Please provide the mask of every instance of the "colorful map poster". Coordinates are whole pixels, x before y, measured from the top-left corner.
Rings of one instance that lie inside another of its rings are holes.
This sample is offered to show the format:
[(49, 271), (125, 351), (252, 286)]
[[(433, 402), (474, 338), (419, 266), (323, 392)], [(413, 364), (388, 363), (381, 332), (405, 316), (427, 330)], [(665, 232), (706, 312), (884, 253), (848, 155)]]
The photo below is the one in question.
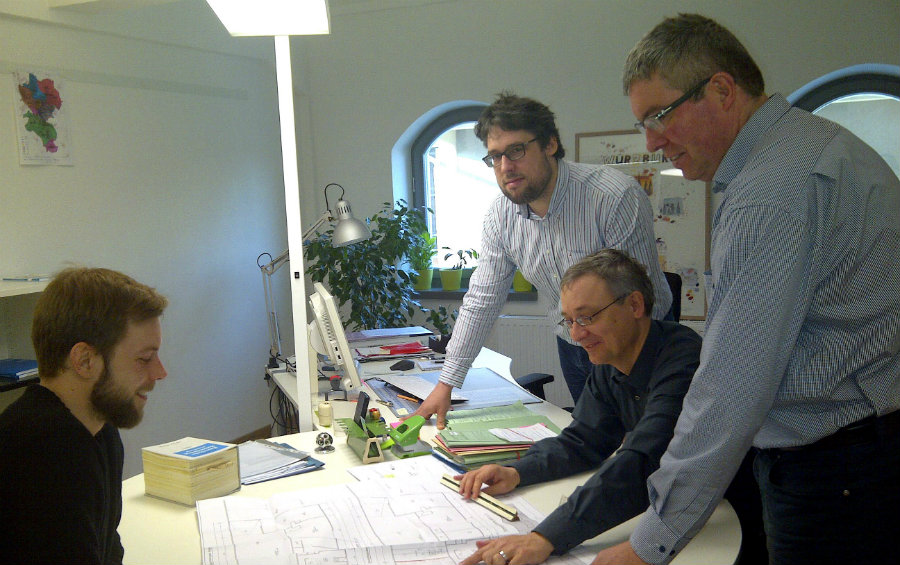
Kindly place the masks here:
[(59, 79), (42, 72), (16, 72), (14, 76), (16, 84), (15, 107), (20, 163), (24, 165), (67, 165), (72, 163), (67, 116), (63, 103), (62, 86)]

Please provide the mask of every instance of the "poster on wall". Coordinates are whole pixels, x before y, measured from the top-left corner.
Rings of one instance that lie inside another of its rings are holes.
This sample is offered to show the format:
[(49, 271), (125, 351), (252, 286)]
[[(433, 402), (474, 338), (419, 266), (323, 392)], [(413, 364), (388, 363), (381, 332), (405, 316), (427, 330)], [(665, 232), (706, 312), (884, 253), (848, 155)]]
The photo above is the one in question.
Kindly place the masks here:
[(703, 273), (708, 267), (708, 186), (706, 182), (686, 180), (660, 152), (652, 153), (647, 150), (645, 136), (632, 130), (620, 131), (576, 134), (576, 162), (610, 165), (634, 177), (648, 195), (654, 212), (654, 229), (659, 260), (664, 271), (674, 272), (682, 277), (681, 318), (687, 320), (704, 320), (706, 315), (706, 302)]
[(59, 78), (43, 72), (17, 71), (14, 75), (16, 89), (14, 99), (20, 165), (72, 165), (70, 141), (70, 133), (67, 121), (67, 112), (64, 108), (63, 86)]

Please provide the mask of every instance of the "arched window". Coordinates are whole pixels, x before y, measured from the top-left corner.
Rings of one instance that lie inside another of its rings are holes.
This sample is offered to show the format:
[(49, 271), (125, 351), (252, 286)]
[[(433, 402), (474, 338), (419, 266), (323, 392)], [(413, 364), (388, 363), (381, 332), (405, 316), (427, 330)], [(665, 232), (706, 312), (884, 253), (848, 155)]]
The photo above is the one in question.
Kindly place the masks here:
[(473, 128), (486, 104), (472, 103), (442, 112), (422, 126), (410, 145), (409, 156), (412, 184), (412, 203), (414, 207), (431, 209), (428, 215), (429, 232), (436, 237), (439, 251), (434, 260), (436, 268), (444, 265), (445, 246), (454, 251), (461, 249), (479, 249), (483, 219), (489, 205), (500, 193), (493, 171), (481, 161), (486, 153), (483, 143), (474, 135)]
[(865, 64), (844, 68), (816, 79), (788, 96), (788, 100), (794, 105), (841, 124), (874, 148), (900, 178), (900, 145), (897, 141), (900, 137), (900, 67), (889, 65)]

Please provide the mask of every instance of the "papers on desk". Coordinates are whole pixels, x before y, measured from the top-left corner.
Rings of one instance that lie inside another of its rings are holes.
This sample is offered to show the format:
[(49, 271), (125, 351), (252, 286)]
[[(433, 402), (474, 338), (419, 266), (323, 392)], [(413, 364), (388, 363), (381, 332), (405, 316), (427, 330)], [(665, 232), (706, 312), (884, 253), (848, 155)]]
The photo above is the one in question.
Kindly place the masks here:
[[(418, 399), (423, 400), (428, 397), (435, 385), (434, 383), (425, 379), (418, 375), (408, 374), (387, 374), (376, 377), (376, 378)], [(451, 402), (464, 402), (469, 399), (454, 388), (451, 392)]]
[(550, 429), (542, 423), (519, 427), (497, 428), (491, 428), (489, 432), (498, 438), (511, 443), (519, 443), (532, 444), (542, 439), (554, 437), (558, 434)]
[(310, 457), (307, 453), (295, 450), (287, 446), (261, 441), (248, 441), (239, 445), (239, 456), (241, 484), (247, 485), (308, 472), (321, 468), (325, 464)]
[(421, 326), (410, 326), (412, 327), (397, 328), (369, 329), (353, 332), (348, 332), (346, 335), (348, 342), (379, 342), (380, 344), (397, 343), (401, 341), (408, 341), (412, 338), (420, 337), (425, 338), (433, 335), (432, 332)]
[(399, 344), (374, 346), (366, 347), (357, 347), (354, 351), (355, 357), (361, 362), (403, 358), (430, 355), (435, 353), (429, 348), (416, 341)]
[(532, 412), (520, 402), (509, 406), (493, 407), (448, 414), (447, 427), (434, 437), (435, 446), (434, 450), (440, 455), (466, 470), (471, 470), (490, 463), (503, 464), (519, 458), (538, 440), (558, 434), (560, 429), (546, 417)]
[[(207, 565), (248, 565), (253, 563), (339, 563), (350, 565), (398, 565), (412, 563), (458, 563), (476, 550), (475, 540), (528, 533), (543, 519), (542, 515), (520, 495), (503, 495), (502, 501), (517, 508), (520, 521), (510, 522), (441, 485), (439, 475), (415, 479), (374, 478), (365, 481), (276, 494), (267, 499), (244, 497), (229, 497), (200, 501), (197, 505), (203, 563)], [(579, 555), (577, 551), (565, 556), (551, 556), (547, 564), (579, 565), (590, 562), (591, 553)]]

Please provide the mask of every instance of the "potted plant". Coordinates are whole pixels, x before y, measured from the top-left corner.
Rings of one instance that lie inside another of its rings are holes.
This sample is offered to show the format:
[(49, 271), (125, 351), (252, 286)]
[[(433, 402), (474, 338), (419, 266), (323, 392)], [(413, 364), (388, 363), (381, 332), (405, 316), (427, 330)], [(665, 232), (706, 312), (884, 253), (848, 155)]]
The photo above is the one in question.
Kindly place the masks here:
[[(440, 273), (442, 284), (442, 289), (450, 291), (457, 290), (461, 287), (462, 270), (467, 264), (470, 259), (477, 259), (478, 255), (477, 251), (473, 249), (461, 249), (449, 252), (444, 255), (444, 261), (447, 261), (456, 256), (456, 258), (452, 259), (453, 263), (448, 267), (440, 269)], [(445, 246), (441, 248), (448, 250), (451, 248)]]
[(517, 269), (515, 272), (512, 284), (514, 292), (530, 292), (534, 289), (532, 283), (527, 280), (524, 276), (521, 271)]
[(437, 252), (437, 239), (427, 231), (423, 231), (414, 241), (408, 251), (409, 263), (412, 270), (416, 272), (413, 278), (414, 283), (413, 288), (418, 291), (430, 289), (432, 285), (433, 273), (433, 268), (432, 259)]
[(306, 272), (314, 282), (324, 282), (341, 305), (350, 304), (349, 318), (342, 321), (351, 330), (404, 327), (421, 306), (415, 298), (411, 282), (412, 273), (402, 266), (409, 261), (408, 253), (426, 229), (424, 213), (410, 208), (400, 199), (395, 206), (386, 201), (382, 209), (366, 221), (372, 234), (371, 238), (345, 247), (332, 247), (333, 228), (328, 230), (305, 242), (306, 259), (309, 263)]
[(434, 351), (438, 353), (445, 353), (447, 344), (451, 336), (452, 330), (452, 324), (456, 319), (458, 314), (458, 310), (448, 311), (447, 306), (441, 305), (433, 309), (422, 307), (422, 312), (426, 314), (426, 323), (431, 325), (437, 335), (429, 339), (429, 347)]

